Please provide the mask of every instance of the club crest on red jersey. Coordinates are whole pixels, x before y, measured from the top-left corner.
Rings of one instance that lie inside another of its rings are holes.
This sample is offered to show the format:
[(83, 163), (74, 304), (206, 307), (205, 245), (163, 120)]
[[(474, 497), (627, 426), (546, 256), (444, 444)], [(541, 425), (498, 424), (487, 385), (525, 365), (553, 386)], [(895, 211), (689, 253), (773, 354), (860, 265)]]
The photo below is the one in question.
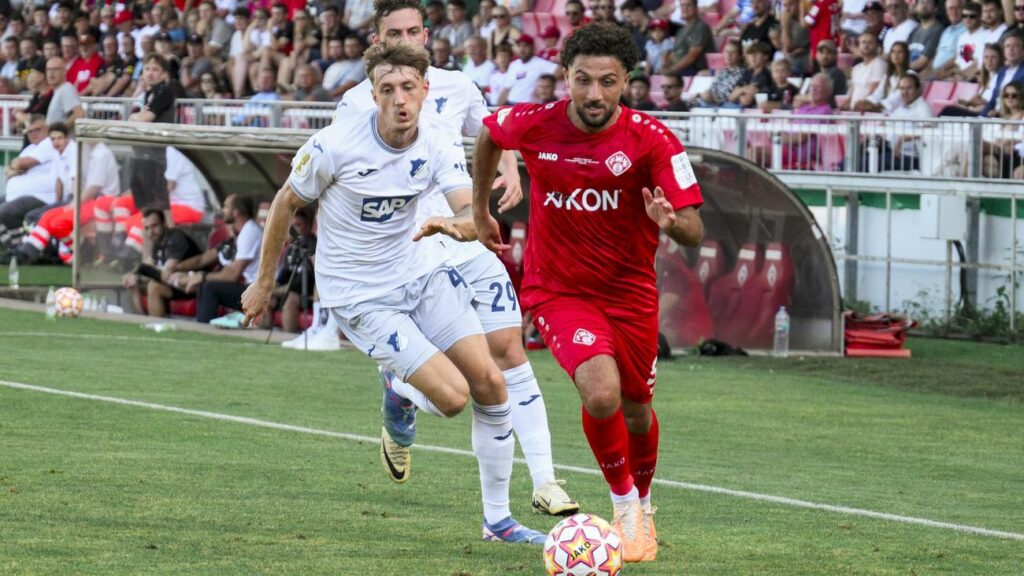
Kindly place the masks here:
[(619, 176), (628, 170), (632, 164), (628, 156), (623, 151), (618, 151), (607, 158), (605, 162), (606, 165), (615, 176)]
[(596, 336), (588, 330), (581, 328), (579, 328), (575, 333), (573, 337), (573, 342), (577, 344), (582, 344), (588, 346), (593, 345), (596, 340)]

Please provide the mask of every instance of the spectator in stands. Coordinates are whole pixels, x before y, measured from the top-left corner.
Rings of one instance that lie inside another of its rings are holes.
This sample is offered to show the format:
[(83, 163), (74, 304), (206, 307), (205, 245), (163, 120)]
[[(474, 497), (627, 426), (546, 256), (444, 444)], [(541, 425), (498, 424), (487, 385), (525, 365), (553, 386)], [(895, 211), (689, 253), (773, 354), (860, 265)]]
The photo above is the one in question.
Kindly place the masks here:
[[(913, 171), (919, 168), (919, 146), (920, 136), (912, 135), (917, 124), (904, 124), (900, 136), (888, 136), (883, 143), (884, 147), (881, 151), (881, 170)], [(935, 116), (931, 108), (923, 98), (921, 82), (918, 76), (912, 73), (907, 73), (901, 77), (899, 83), (900, 105), (887, 116), (894, 120), (906, 120), (927, 119)]]
[(432, 32), (436, 32), (442, 28), (447, 24), (447, 19), (445, 11), (445, 4), (440, 0), (428, 0), (424, 5), (424, 11), (426, 16), (424, 25)]
[(560, 67), (554, 63), (534, 57), (534, 39), (525, 33), (520, 35), (516, 42), (519, 58), (509, 65), (507, 83), (498, 99), (499, 105), (512, 104), (530, 101), (540, 76), (546, 74), (556, 74), (560, 72)]
[(67, 80), (73, 83), (73, 78), (70, 73), (70, 69), (79, 56), (79, 50), (77, 37), (73, 34), (62, 34), (60, 38), (60, 45), (61, 55), (68, 67), (68, 71)]
[[(230, 226), (234, 236), (234, 242), (219, 249), (212, 249), (182, 263), (182, 269), (202, 270), (218, 262), (223, 267), (215, 272), (206, 272), (189, 277), (179, 272), (176, 277), (184, 292), (197, 294), (197, 322), (208, 323), (215, 318), (219, 305), (234, 310), (241, 310), (240, 296), (247, 286), (254, 281), (258, 269), (263, 230), (255, 221), (255, 206), (252, 197), (232, 194), (226, 198), (224, 204), (225, 222)], [(241, 319), (237, 319), (234, 327), (239, 327)]]
[[(698, 96), (697, 107), (717, 107), (722, 106), (729, 102), (737, 86), (740, 86), (747, 74), (747, 70), (743, 65), (743, 60), (740, 41), (736, 39), (729, 39), (723, 51), (726, 67), (715, 75), (715, 79), (710, 88)], [(694, 0), (682, 0), (689, 3)]]
[(810, 72), (810, 51), (811, 43), (808, 28), (801, 17), (801, 5), (799, 0), (784, 0), (780, 23), (780, 37), (781, 48), (790, 65), (790, 72), (797, 76), (804, 76)]
[[(234, 30), (230, 39), (226, 70), (229, 75), (233, 97), (238, 98), (244, 97), (250, 62), (250, 51), (260, 44), (263, 31), (250, 27), (251, 22), (249, 10), (244, 7), (238, 7), (234, 12), (233, 24)], [(323, 53), (327, 53), (326, 48)]]
[(981, 12), (981, 5), (970, 0), (963, 5), (961, 16), (965, 26), (965, 31), (958, 39), (956, 50), (956, 57), (953, 63), (949, 64), (951, 74), (939, 74), (938, 78), (952, 78), (961, 81), (974, 81), (978, 76), (983, 65), (982, 60), (984, 47), (991, 42), (985, 42), (987, 34), (981, 24), (980, 16)]
[(1000, 42), (1003, 42), (1009, 35), (1015, 35), (1024, 38), (1024, 2), (1017, 0), (1013, 4), (1013, 9), (1014, 23), (1008, 26), (1001, 37)]
[(152, 37), (154, 44), (154, 52), (164, 58), (168, 65), (168, 72), (169, 80), (175, 85), (180, 77), (181, 62), (172, 38), (168, 32), (161, 32)]
[[(645, 53), (649, 32), (649, 25), (652, 19), (649, 15), (643, 4), (640, 0), (627, 0), (621, 4), (620, 9), (622, 15), (627, 29), (630, 33), (635, 44), (640, 52), (640, 57), (649, 61), (649, 55)], [(667, 36), (667, 20), (664, 20), (666, 24), (665, 30)]]
[[(259, 73), (256, 84), (256, 93), (249, 97), (249, 102), (271, 102), (280, 101), (281, 97), (276, 88), (276, 71), (271, 68), (262, 68)], [(233, 123), (237, 126), (247, 126), (266, 127), (268, 123), (267, 118), (270, 112), (269, 106), (257, 104), (246, 104), (242, 113), (234, 116)]]
[(439, 38), (446, 38), (456, 60), (460, 60), (464, 55), (462, 48), (466, 39), (475, 34), (472, 25), (467, 18), (467, 10), (465, 0), (448, 0), (447, 9), (447, 23), (439, 29), (431, 32), (432, 37), (435, 41)]
[[(732, 29), (737, 25), (741, 27), (745, 26), (755, 18), (754, 0), (738, 0), (727, 12), (723, 14), (719, 22), (714, 28), (714, 33), (716, 37), (735, 37), (736, 31)], [(685, 22), (685, 14), (681, 14), (683, 18)]]
[[(122, 286), (131, 290), (133, 304), (136, 311), (146, 310), (149, 316), (166, 317), (169, 309), (169, 301), (192, 299), (194, 295), (185, 293), (171, 283), (183, 262), (202, 254), (200, 248), (192, 238), (180, 228), (168, 228), (163, 210), (149, 209), (143, 213), (143, 227), (151, 248), (136, 268), (122, 277)], [(142, 305), (142, 295), (145, 294), (147, 307)], [(176, 282), (180, 285), (181, 281), (179, 276)]]
[(29, 211), (54, 203), (55, 199), (55, 181), (53, 173), (53, 163), (59, 155), (48, 136), (46, 119), (41, 115), (33, 115), (29, 120), (25, 133), (30, 144), (15, 158), (8, 163), (5, 169), (6, 182), (5, 197), (0, 203), (0, 243), (10, 246), (15, 245), (23, 233), (22, 222)]
[(888, 32), (883, 39), (882, 48), (882, 55), (888, 55), (892, 47), (895, 42), (908, 42), (911, 34), (918, 26), (918, 22), (910, 18), (909, 8), (905, 0), (886, 0), (886, 7), (892, 22), (892, 27)]
[(134, 52), (134, 38), (127, 33), (122, 37), (121, 45), (124, 49), (124, 54), (120, 53), (117, 49), (118, 44), (116, 35), (108, 34), (104, 39), (104, 52), (112, 41), (114, 53), (112, 58), (107, 62), (106, 71), (98, 78), (94, 80), (93, 94), (112, 97), (126, 96), (132, 94), (133, 81), (137, 75), (140, 63)]
[(997, 137), (984, 140), (982, 144), (982, 175), (992, 178), (1024, 178), (1024, 126), (1024, 82), (1016, 81), (1004, 85), (999, 98), (1000, 104), (994, 116), (998, 119), (1019, 122), (1016, 126), (1005, 126), (992, 127)]
[(141, 122), (174, 123), (176, 119), (175, 100), (173, 89), (170, 85), (169, 62), (158, 54), (151, 54), (144, 59), (143, 75), (146, 91), (141, 109), (130, 116), (128, 120)]
[(1003, 67), (1004, 59), (1001, 47), (997, 44), (990, 44), (985, 47), (983, 57), (983, 65), (980, 73), (976, 93), (970, 98), (961, 98), (957, 100), (956, 105), (944, 107), (940, 112), (939, 116), (970, 117), (979, 115), (995, 93), (997, 76), (999, 72)]
[(767, 91), (767, 97), (764, 102), (759, 105), (759, 109), (763, 112), (770, 112), (774, 110), (791, 110), (794, 100), (798, 94), (799, 89), (791, 84), (788, 79), (790, 72), (789, 62), (782, 60), (773, 60), (770, 66), (772, 84)]
[(225, 91), (217, 75), (212, 72), (206, 72), (200, 77), (199, 88), (199, 98), (213, 100), (225, 98)]
[(8, 37), (3, 40), (3, 65), (0, 69), (0, 78), (8, 83), (12, 91), (20, 91), (23, 85), (19, 80), (18, 74), (19, 54), (19, 40), (15, 37)]
[(496, 6), (492, 13), (495, 26), (488, 38), (489, 51), (492, 59), (496, 56), (496, 50), (497, 46), (504, 45), (512, 46), (519, 38), (522, 33), (519, 29), (511, 24), (511, 18), (509, 10), (503, 6)]
[(876, 36), (871, 31), (867, 31), (858, 38), (859, 52), (863, 60), (852, 69), (851, 76), (849, 97), (845, 107), (852, 110), (854, 103), (864, 100), (874, 92), (880, 82), (884, 80), (887, 70), (887, 65), (884, 59), (879, 56), (879, 44)]
[[(320, 50), (321, 58), (325, 57), (327, 53), (329, 40), (333, 38), (344, 38), (354, 31), (342, 22), (342, 18), (337, 6), (331, 5), (325, 6), (319, 15), (319, 27), (317, 31), (317, 36), (320, 41)], [(361, 34), (361, 38), (366, 36)], [(322, 66), (325, 70), (327, 66)], [(372, 30), (372, 22), (370, 27)]]
[(682, 99), (683, 86), (683, 82), (679, 77), (668, 75), (663, 75), (662, 80), (662, 90), (666, 103), (662, 110), (670, 112), (688, 112), (690, 109), (690, 105)]
[(663, 72), (665, 55), (671, 52), (674, 47), (675, 42), (673, 38), (668, 38), (668, 21), (659, 19), (648, 20), (648, 25), (647, 38), (644, 47), (643, 53), (646, 54), (646, 68), (652, 74), (660, 74)]
[(1004, 12), (1000, 0), (982, 0), (981, 5), (982, 45), (993, 43), (998, 43), (1002, 36), (1008, 27), (1004, 20)]
[[(848, 90), (848, 84), (846, 75), (842, 70), (837, 67), (837, 47), (835, 43), (830, 40), (824, 40), (818, 45), (815, 57), (815, 61), (818, 72), (826, 73), (831, 81), (831, 91), (833, 99), (832, 105), (835, 107), (834, 94), (846, 94)], [(809, 101), (804, 95), (800, 95), (794, 103), (797, 107)]]
[(199, 91), (199, 80), (203, 73), (215, 71), (215, 63), (206, 56), (204, 49), (204, 38), (198, 34), (191, 34), (187, 40), (187, 54), (181, 63), (180, 85), (190, 97), (198, 97)]
[(118, 44), (116, 36), (112, 35), (107, 35), (102, 38), (100, 56), (103, 62), (100, 74), (91, 80), (82, 95), (85, 96), (96, 96), (103, 95), (112, 82), (109, 77), (108, 73), (118, 58)]
[[(42, 58), (44, 62), (52, 58), (61, 56), (61, 49), (58, 41), (51, 38), (48, 38), (43, 41), (42, 50)], [(23, 55), (25, 51), (25, 45), (23, 42), (21, 45)], [(33, 46), (35, 46), (35, 42), (33, 40), (29, 39)]]
[(505, 45), (497, 47), (497, 54), (493, 60), (495, 68), (490, 77), (484, 92), (485, 98), (490, 106), (499, 106), (499, 99), (504, 92), (506, 84), (509, 82), (509, 67), (512, 61), (512, 47)]
[(434, 38), (431, 45), (431, 66), (446, 70), (455, 71), (460, 70), (454, 57), (452, 50), (452, 46), (448, 39), (444, 37)]
[(32, 24), (29, 28), (29, 34), (38, 38), (59, 40), (59, 33), (51, 27), (47, 6), (37, 4), (33, 10), (32, 15)]
[(684, 26), (676, 33), (674, 46), (671, 52), (665, 54), (663, 64), (662, 73), (680, 76), (691, 76), (708, 68), (706, 55), (715, 52), (715, 41), (710, 28), (699, 16), (697, 9), (697, 0), (678, 0), (684, 22)]
[(19, 43), (19, 47), (20, 57), (17, 63), (17, 72), (19, 80), (19, 85), (23, 87), (27, 86), (29, 72), (38, 68), (44, 68), (48, 58), (45, 58), (39, 54), (38, 48), (35, 40), (31, 38), (22, 38)]
[(357, 85), (366, 77), (362, 59), (364, 47), (359, 37), (354, 33), (347, 36), (343, 41), (336, 38), (331, 40), (328, 44), (329, 55), (335, 62), (324, 72), (323, 86), (334, 100), (340, 99), (346, 91)]
[(742, 31), (740, 37), (743, 47), (745, 48), (757, 42), (761, 42), (766, 44), (770, 44), (769, 30), (773, 27), (779, 25), (771, 9), (772, 5), (771, 0), (753, 0), (754, 18), (744, 25), (740, 26)]
[(768, 44), (763, 42), (755, 42), (747, 47), (745, 56), (747, 64), (747, 70), (741, 82), (733, 89), (726, 107), (732, 107), (749, 108), (755, 106), (757, 94), (767, 94), (771, 89), (773, 82), (768, 66), (771, 60), (772, 50)]
[(317, 68), (310, 64), (302, 64), (296, 73), (296, 89), (289, 95), (288, 99), (296, 101), (317, 102), (322, 102), (331, 101), (331, 94), (318, 83), (319, 77)]
[[(808, 30), (808, 41), (812, 56), (816, 53), (816, 49), (819, 43), (824, 40), (830, 40), (837, 43), (841, 41), (839, 30), (835, 25), (837, 19), (843, 3), (841, 0), (817, 0), (810, 5), (801, 2), (798, 9), (802, 16), (799, 20), (801, 25)], [(803, 13), (805, 6), (807, 11)]]
[[(366, 38), (373, 32), (374, 12), (373, 0), (349, 0), (344, 3), (345, 10), (342, 22), (348, 29), (356, 33), (362, 38)], [(332, 32), (336, 34), (337, 30)]]
[[(818, 159), (818, 136), (808, 131), (782, 132), (782, 155), (781, 164), (784, 169), (813, 169)], [(831, 78), (826, 73), (817, 73), (810, 80), (807, 101), (799, 105), (793, 112), (793, 116), (820, 116), (833, 114), (833, 98)], [(772, 166), (772, 153), (771, 144), (753, 147), (750, 152), (752, 159), (763, 160), (765, 166)], [(820, 124), (823, 120), (795, 118), (793, 124)]]
[(1021, 61), (1024, 57), (1024, 37), (1011, 35), (1004, 38), (1003, 47), (1004, 65), (1000, 67), (996, 76), (991, 95), (985, 106), (980, 112), (979, 116), (996, 116), (1001, 108), (1000, 97), (1003, 87), (1013, 82), (1024, 82), (1024, 66)]
[(195, 33), (200, 35), (208, 42), (215, 42), (222, 47), (228, 46), (231, 39), (232, 33), (231, 27), (218, 15), (215, 3), (211, 0), (205, 0), (199, 4), (198, 9), (199, 18), (196, 24)]
[(591, 4), (591, 16), (592, 22), (618, 25), (620, 24), (615, 17), (615, 10), (616, 6), (613, 0), (594, 0)]
[(910, 68), (920, 74), (928, 70), (934, 61), (944, 31), (944, 27), (937, 17), (936, 0), (917, 0), (915, 8), (919, 24), (910, 35), (908, 41), (910, 56)]
[(467, 39), (464, 44), (464, 52), (466, 55), (462, 69), (463, 73), (471, 78), (476, 86), (482, 90), (486, 89), (490, 77), (496, 68), (494, 62), (487, 58), (487, 47), (486, 40), (479, 36), (474, 35)]
[(541, 40), (544, 46), (537, 54), (538, 57), (555, 63), (560, 65), (560, 51), (559, 42), (561, 38), (561, 33), (557, 26), (553, 25), (548, 25), (542, 31), (540, 35)]
[(853, 110), (861, 112), (881, 112), (890, 113), (901, 105), (901, 95), (899, 89), (899, 83), (902, 76), (910, 71), (909, 49), (906, 42), (898, 42), (893, 45), (888, 58), (886, 75), (873, 92), (864, 99), (853, 103)]
[(493, 10), (496, 5), (495, 0), (481, 0), (477, 7), (477, 13), (471, 17), (471, 22), (477, 35), (488, 39), (496, 24), (493, 19)]
[(565, 4), (565, 14), (567, 18), (567, 22), (570, 27), (570, 31), (567, 35), (567, 38), (575, 30), (590, 22), (590, 20), (586, 15), (586, 8), (582, 0), (568, 0)]
[[(868, 0), (865, 5), (864, 9), (865, 23), (865, 28), (864, 32), (873, 33), (880, 46), (890, 29), (885, 23), (885, 10), (882, 4), (879, 0)], [(846, 41), (847, 45), (847, 50), (859, 58), (864, 58), (859, 49), (860, 38), (863, 33), (855, 37), (847, 37)]]
[(46, 63), (46, 79), (52, 93), (51, 99), (46, 112), (46, 123), (64, 122), (72, 131), (75, 121), (85, 115), (78, 93), (74, 86), (66, 80), (67, 75), (65, 61), (60, 58), (54, 58)]
[(533, 4), (533, 0), (499, 0), (496, 5), (503, 6), (509, 11), (512, 24), (521, 30), (521, 18), (522, 14), (529, 11)]
[(624, 105), (635, 110), (651, 112), (659, 110), (657, 104), (651, 99), (650, 94), (651, 83), (649, 77), (643, 74), (635, 74), (630, 77), (627, 89), (624, 95)]
[(548, 103), (557, 101), (556, 91), (557, 79), (553, 74), (544, 74), (538, 78), (537, 83), (532, 102), (537, 103)]
[[(274, 41), (269, 20), (269, 13), (263, 9), (254, 10), (254, 16), (247, 29), (247, 33), (243, 37), (243, 58), (247, 63), (247, 74), (249, 85), (255, 88), (259, 71), (263, 66), (261, 62), (273, 60)], [(239, 98), (244, 96), (245, 92), (235, 95)]]
[[(46, 115), (53, 95), (47, 84), (44, 65), (30, 71), (27, 77), (27, 88), (31, 97), (25, 109), (15, 111), (16, 127), (18, 131), (23, 132), (28, 123), (29, 118), (35, 114)], [(29, 143), (26, 135), (23, 139), (22, 148), (26, 147)]]

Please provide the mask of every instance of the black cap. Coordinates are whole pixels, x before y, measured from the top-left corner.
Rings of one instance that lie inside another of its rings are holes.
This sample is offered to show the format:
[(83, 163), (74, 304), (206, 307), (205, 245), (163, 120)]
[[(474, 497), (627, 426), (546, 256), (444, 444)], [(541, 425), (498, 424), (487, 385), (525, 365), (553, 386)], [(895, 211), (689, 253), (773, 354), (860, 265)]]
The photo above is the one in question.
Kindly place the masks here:
[(172, 39), (169, 33), (165, 31), (155, 34), (155, 41), (164, 41), (171, 42)]
[(203, 44), (204, 41), (202, 36), (198, 34), (193, 33), (188, 37), (187, 42), (190, 44)]
[(864, 11), (873, 10), (881, 11), (885, 11), (883, 4), (877, 0), (868, 0), (865, 4)]
[(30, 64), (30, 69), (45, 74), (45, 68), (46, 64), (44, 58), (38, 58)]

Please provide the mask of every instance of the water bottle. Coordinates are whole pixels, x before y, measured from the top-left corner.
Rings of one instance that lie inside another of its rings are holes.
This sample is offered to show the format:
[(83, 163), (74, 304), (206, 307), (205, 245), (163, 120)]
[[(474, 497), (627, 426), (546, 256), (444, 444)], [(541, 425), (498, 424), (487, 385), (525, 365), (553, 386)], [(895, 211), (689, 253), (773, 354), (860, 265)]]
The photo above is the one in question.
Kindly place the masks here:
[(53, 286), (51, 285), (46, 296), (46, 318), (49, 320), (56, 320), (56, 307), (55, 290)]
[(13, 289), (19, 289), (20, 273), (18, 267), (17, 257), (12, 255), (9, 266), (9, 287)]
[(790, 317), (786, 310), (785, 306), (781, 306), (775, 317), (774, 330), (774, 339), (772, 355), (775, 357), (784, 358), (788, 356), (790, 329)]
[(776, 172), (781, 170), (783, 166), (783, 147), (781, 134), (776, 133), (772, 135), (771, 167), (772, 171)]
[(868, 173), (875, 174), (879, 172), (879, 154), (880, 152), (877, 143), (871, 142), (867, 148), (867, 163)]

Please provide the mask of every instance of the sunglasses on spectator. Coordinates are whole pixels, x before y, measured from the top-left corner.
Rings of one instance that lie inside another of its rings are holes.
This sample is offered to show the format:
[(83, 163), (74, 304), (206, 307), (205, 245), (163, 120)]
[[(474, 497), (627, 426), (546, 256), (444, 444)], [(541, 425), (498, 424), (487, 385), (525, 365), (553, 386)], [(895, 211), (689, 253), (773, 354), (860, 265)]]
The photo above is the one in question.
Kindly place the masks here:
[(1018, 99), (1019, 97), (1019, 93), (1015, 92), (1006, 92), (1001, 96), (1005, 99)]
[(509, 17), (509, 14), (505, 13), (495, 13), (497, 14), (493, 14), (493, 17), (497, 19), (497, 18), (504, 19)]
[(582, 13), (579, 11), (566, 11), (566, 16), (572, 17), (573, 16), (580, 16)]
[(965, 19), (974, 19), (978, 18), (979, 14), (977, 13), (962, 13), (961, 16)]
[(1024, 5), (1020, 5), (1018, 6), (1014, 6), (1014, 11), (1019, 12), (1024, 11)]

